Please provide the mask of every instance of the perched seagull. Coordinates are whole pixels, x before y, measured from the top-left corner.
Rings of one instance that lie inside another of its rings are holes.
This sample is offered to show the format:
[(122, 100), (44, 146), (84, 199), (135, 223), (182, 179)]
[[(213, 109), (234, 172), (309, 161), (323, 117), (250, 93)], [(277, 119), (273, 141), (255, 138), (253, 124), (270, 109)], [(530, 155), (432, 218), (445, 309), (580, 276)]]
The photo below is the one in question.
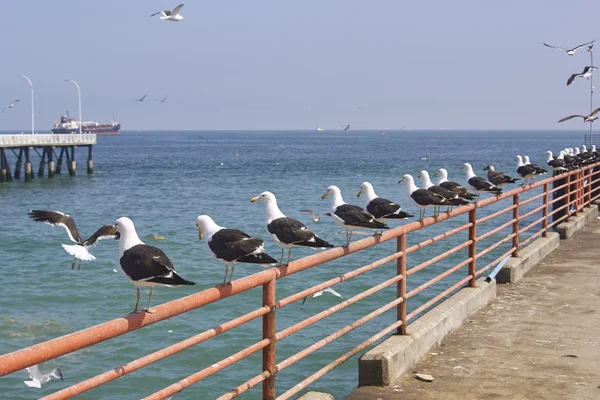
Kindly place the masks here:
[[(250, 263), (264, 265), (269, 265), (276, 264), (276, 260), (267, 254), (264, 250), (264, 241), (259, 238), (254, 238), (239, 230), (225, 228), (218, 225), (208, 215), (200, 215), (197, 219), (196, 224), (198, 231), (200, 241), (205, 236), (208, 252), (215, 258), (225, 263), (225, 273), (223, 286), (231, 282), (236, 263)], [(233, 264), (229, 281), (227, 281), (228, 269), (229, 264)]]
[(516, 171), (524, 180), (523, 187), (527, 184), (529, 179), (529, 184), (531, 185), (535, 179), (536, 176), (542, 174), (538, 169), (531, 165), (525, 165), (521, 156), (517, 155), (514, 160), (517, 162), (517, 167)]
[[(110, 233), (113, 225), (105, 225), (100, 228), (91, 236), (84, 241), (79, 234), (78, 230), (72, 217), (69, 215), (59, 211), (32, 210), (27, 213), (32, 219), (38, 222), (42, 222), (52, 226), (61, 226), (65, 228), (70, 239), (76, 245), (61, 245), (65, 251), (75, 258), (70, 269), (74, 269), (75, 259), (82, 261), (92, 261), (96, 259), (88, 250), (90, 247), (94, 247), (99, 240), (110, 238), (119, 239), (119, 235)], [(80, 263), (77, 269), (80, 270)]]
[(548, 151), (543, 154), (547, 157), (546, 162), (549, 167), (556, 173), (554, 174), (559, 173), (568, 170), (564, 159), (564, 152), (562, 151), (560, 152), (558, 157), (555, 160), (553, 157), (552, 151)]
[(320, 217), (312, 210), (308, 209), (303, 209), (298, 211), (303, 212), (305, 212), (311, 214), (312, 217), (314, 222), (318, 222), (320, 221)]
[[(327, 288), (325, 289), (317, 292), (310, 296), (314, 298), (322, 296), (325, 293), (329, 293), (337, 297), (342, 298), (343, 298), (343, 296), (332, 288)], [(308, 299), (308, 296), (303, 299), (301, 306), (301, 308), (304, 306)]]
[(266, 206), (266, 230), (281, 247), (281, 255), (280, 264), (283, 265), (284, 247), (288, 247), (288, 260), (286, 265), (289, 265), (293, 246), (304, 247), (309, 247), (317, 249), (331, 248), (335, 246), (321, 239), (304, 225), (299, 221), (288, 217), (283, 214), (278, 207), (276, 198), (273, 193), (266, 191), (249, 200), (253, 203), (259, 201), (264, 202)]
[(2, 113), (8, 109), (12, 108), (16, 105), (14, 104), (19, 102), (19, 100), (16, 100), (12, 102), (5, 106), (6, 107), (2, 110), (1, 114)]
[(559, 120), (558, 123), (566, 121), (576, 117), (580, 117), (583, 118), (583, 122), (592, 122), (598, 119), (598, 117), (594, 115), (600, 112), (600, 107), (596, 109), (593, 112), (588, 115), (571, 115), (566, 117)]
[(571, 49), (561, 48), (563, 47), (554, 46), (547, 44), (543, 42), (544, 45), (548, 47), (565, 51), (567, 55), (573, 56), (577, 50), (581, 48), (589, 45), (595, 43), (595, 38), (593, 41), (579, 45)]
[(133, 223), (128, 217), (120, 217), (114, 224), (110, 233), (114, 234), (118, 232), (120, 235), (119, 248), (119, 260), (121, 268), (124, 273), (132, 282), (135, 286), (137, 291), (137, 299), (133, 313), (137, 313), (140, 297), (140, 287), (145, 286), (150, 286), (148, 307), (144, 311), (152, 314), (154, 310), (150, 308), (153, 292), (153, 287), (158, 284), (164, 285), (168, 287), (178, 287), (184, 285), (195, 285), (195, 282), (186, 280), (179, 275), (174, 268), (172, 263), (165, 253), (157, 247), (149, 246), (142, 242), (138, 236)]
[(464, 163), (459, 169), (465, 169), (467, 182), (469, 187), (474, 191), (478, 193), (477, 196), (477, 200), (479, 200), (480, 193), (484, 192), (488, 192), (493, 193), (499, 197), (502, 193), (502, 189), (487, 180), (476, 175), (475, 174), (470, 163)]
[(23, 381), (27, 386), (33, 388), (39, 388), (53, 379), (58, 379), (63, 382), (63, 376), (61, 370), (58, 368), (56, 368), (47, 373), (42, 373), (38, 365), (37, 364), (25, 369), (29, 374), (31, 381)]
[(184, 5), (183, 3), (175, 7), (172, 11), (170, 10), (165, 10), (154, 13), (149, 17), (152, 17), (156, 15), (161, 14), (160, 18), (162, 20), (167, 20), (176, 22), (184, 20), (184, 17), (179, 14), (180, 10)]
[(143, 102), (144, 100), (147, 96), (147, 94), (145, 94), (145, 95), (138, 99), (134, 99), (133, 101)]
[(428, 190), (442, 196), (455, 206), (465, 205), (470, 204), (463, 199), (455, 192), (438, 185), (434, 185), (430, 179), (429, 174), (426, 170), (421, 170), (417, 178), (421, 178), (422, 184), (424, 189)]
[[(529, 157), (530, 156), (524, 155), (523, 158), (523, 164), (525, 165), (529, 165), (537, 170), (538, 173), (541, 174), (547, 173), (547, 170), (544, 169), (539, 166), (539, 165), (531, 163)], [(579, 150), (577, 147), (577, 152), (578, 154)]]
[(598, 69), (598, 67), (592, 66), (586, 66), (583, 71), (582, 73), (574, 74), (571, 75), (567, 82), (567, 86), (569, 86), (577, 77), (581, 78), (585, 78), (589, 80), (593, 73), (593, 69)]
[(158, 101), (159, 101), (164, 104), (164, 103), (168, 97), (168, 95), (165, 96), (165, 97), (161, 99), (157, 98), (154, 99)]
[(477, 196), (473, 194), (468, 192), (468, 189), (462, 186), (456, 182), (448, 180), (448, 174), (446, 169), (442, 168), (434, 173), (434, 176), (439, 176), (438, 180), (437, 185), (454, 192), (458, 194), (462, 199), (471, 201), (476, 199)]
[(389, 200), (379, 197), (374, 191), (372, 184), (368, 182), (363, 182), (360, 187), (360, 190), (357, 195), (359, 198), (364, 192), (365, 196), (366, 210), (375, 217), (375, 219), (381, 222), (392, 220), (406, 219), (414, 216), (405, 212), (401, 211), (401, 206)]
[(332, 211), (331, 216), (335, 222), (346, 230), (347, 245), (349, 245), (352, 235), (352, 231), (363, 228), (378, 229), (388, 229), (389, 227), (383, 223), (376, 220), (374, 216), (362, 208), (358, 206), (345, 203), (342, 197), (340, 189), (336, 186), (330, 186), (321, 198), (324, 199), (328, 196), (331, 196), (331, 203)]
[(488, 170), (487, 176), (489, 181), (496, 186), (500, 187), (504, 185), (509, 184), (516, 183), (517, 180), (521, 180), (519, 178), (515, 179), (509, 176), (501, 171), (495, 171), (495, 167), (491, 164), (484, 168), (484, 171)]
[(420, 215), (419, 220), (423, 219), (425, 215), (425, 211), (426, 207), (434, 207), (434, 217), (435, 215), (435, 210), (440, 206), (453, 206), (453, 204), (444, 197), (426, 189), (421, 189), (416, 186), (414, 182), (414, 178), (409, 174), (405, 174), (398, 182), (398, 184), (405, 182), (407, 196), (414, 205), (420, 208)]

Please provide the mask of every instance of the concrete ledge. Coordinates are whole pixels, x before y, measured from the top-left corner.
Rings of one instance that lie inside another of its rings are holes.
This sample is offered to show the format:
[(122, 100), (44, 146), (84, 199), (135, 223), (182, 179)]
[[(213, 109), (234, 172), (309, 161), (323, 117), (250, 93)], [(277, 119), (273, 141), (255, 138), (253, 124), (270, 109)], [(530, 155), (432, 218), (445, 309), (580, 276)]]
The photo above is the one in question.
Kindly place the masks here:
[(511, 257), (501, 270), (496, 277), (497, 283), (515, 283), (531, 270), (531, 268), (557, 248), (559, 247), (560, 241), (559, 233), (554, 232), (548, 232), (546, 237), (541, 237), (535, 240), (521, 250), (519, 250), (519, 257)]
[(319, 392), (312, 392), (312, 391), (305, 394), (297, 400), (335, 400), (333, 396), (331, 394)]
[(457, 328), (473, 313), (496, 298), (496, 290), (495, 281), (487, 283), (481, 278), (474, 288), (464, 288), (421, 317), (407, 327), (407, 335), (394, 335), (363, 355), (359, 361), (359, 386), (388, 386), (398, 377), (405, 372), (448, 334)]
[(565, 222), (561, 223), (556, 226), (556, 230), (559, 234), (561, 239), (568, 239), (573, 236), (576, 232), (585, 226), (590, 221), (598, 217), (598, 206), (594, 204), (588, 208), (584, 208), (576, 217), (569, 218), (569, 222)]

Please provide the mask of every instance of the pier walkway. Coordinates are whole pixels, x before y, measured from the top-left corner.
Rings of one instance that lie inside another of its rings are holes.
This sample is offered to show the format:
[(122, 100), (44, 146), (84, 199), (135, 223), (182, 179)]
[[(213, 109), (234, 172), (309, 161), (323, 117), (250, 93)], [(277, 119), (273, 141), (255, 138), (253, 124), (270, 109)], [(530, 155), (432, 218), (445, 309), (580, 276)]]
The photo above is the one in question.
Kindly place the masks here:
[[(411, 368), (412, 373), (406, 373), (389, 387), (361, 387), (346, 400), (421, 400), (442, 399), (446, 400), (471, 399), (552, 399), (591, 400), (600, 398), (600, 247), (600, 221), (594, 220), (573, 238), (561, 242), (561, 246), (536, 266), (520, 281), (513, 285), (497, 285), (497, 299), (471, 317), (468, 322), (444, 339), (441, 345), (432, 349), (426, 358)], [(414, 372), (432, 375), (435, 381), (428, 383), (414, 379)]]

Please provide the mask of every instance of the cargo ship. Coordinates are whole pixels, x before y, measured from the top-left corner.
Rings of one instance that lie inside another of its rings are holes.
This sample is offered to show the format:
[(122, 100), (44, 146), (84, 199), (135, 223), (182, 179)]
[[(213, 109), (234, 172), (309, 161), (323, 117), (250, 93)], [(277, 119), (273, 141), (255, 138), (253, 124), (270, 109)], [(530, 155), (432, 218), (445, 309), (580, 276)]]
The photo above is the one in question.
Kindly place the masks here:
[[(100, 123), (92, 121), (84, 122), (81, 123), (81, 129), (82, 133), (91, 133), (99, 135), (119, 135), (121, 126), (118, 122), (114, 121), (114, 117), (112, 123)], [(67, 115), (61, 117), (60, 122), (56, 121), (52, 129), (52, 133), (57, 134), (66, 134), (79, 133), (79, 121), (75, 118), (71, 118), (67, 111)]]

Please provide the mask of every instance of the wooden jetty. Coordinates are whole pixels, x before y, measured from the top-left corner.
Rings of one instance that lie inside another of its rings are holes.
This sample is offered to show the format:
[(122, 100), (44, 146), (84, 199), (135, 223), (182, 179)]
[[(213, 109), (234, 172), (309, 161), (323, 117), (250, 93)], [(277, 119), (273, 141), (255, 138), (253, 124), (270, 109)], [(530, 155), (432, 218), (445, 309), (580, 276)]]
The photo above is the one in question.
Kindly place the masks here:
[[(70, 176), (75, 176), (76, 172), (75, 149), (79, 147), (87, 147), (88, 155), (87, 170), (88, 174), (93, 174), (92, 146), (96, 143), (96, 134), (9, 134), (0, 136), (0, 166), (1, 170), (0, 183), (11, 182), (15, 179), (21, 179), (21, 171), (24, 162), (24, 181), (30, 181), (35, 178), (30, 150), (39, 156), (38, 177), (44, 177), (46, 164), (48, 168), (47, 176), (51, 178), (56, 174), (61, 174), (63, 160), (65, 159)], [(14, 175), (11, 171), (7, 155), (10, 150), (17, 159), (14, 170)]]

